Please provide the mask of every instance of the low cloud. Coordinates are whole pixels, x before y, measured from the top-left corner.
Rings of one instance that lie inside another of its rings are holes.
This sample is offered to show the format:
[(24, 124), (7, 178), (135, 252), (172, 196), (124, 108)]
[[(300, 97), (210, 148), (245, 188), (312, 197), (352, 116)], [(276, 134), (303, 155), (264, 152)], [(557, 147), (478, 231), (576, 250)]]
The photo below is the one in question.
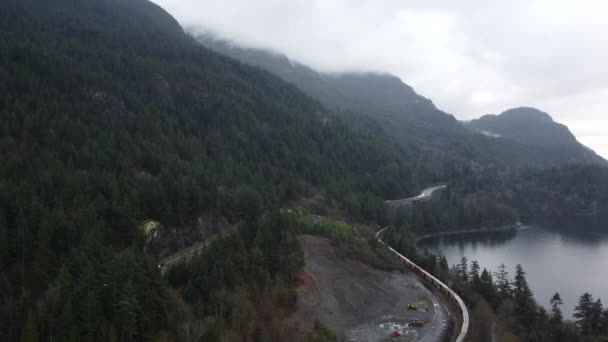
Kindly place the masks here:
[(549, 113), (557, 120), (568, 125), (580, 140), (608, 158), (608, 121), (605, 112), (608, 106), (608, 41), (607, 2), (599, 0), (550, 0), (495, 2), (476, 0), (449, 1), (395, 0), (362, 1), (356, 0), (154, 0), (172, 14), (185, 26), (208, 30), (244, 46), (269, 48), (322, 71), (380, 71), (396, 74), (423, 95), (432, 99), (438, 107), (462, 119), (470, 119), (486, 113), (498, 113), (512, 107), (533, 106)]

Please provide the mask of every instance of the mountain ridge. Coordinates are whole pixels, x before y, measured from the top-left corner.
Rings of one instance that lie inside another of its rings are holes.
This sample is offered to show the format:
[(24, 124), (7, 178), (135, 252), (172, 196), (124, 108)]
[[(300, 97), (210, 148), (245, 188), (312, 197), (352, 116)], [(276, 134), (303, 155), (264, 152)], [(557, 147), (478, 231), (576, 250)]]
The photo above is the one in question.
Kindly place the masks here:
[[(564, 165), (574, 162), (589, 163), (604, 163), (603, 159), (589, 157), (588, 148), (569, 149), (567, 157), (557, 152), (547, 154), (546, 147), (535, 144), (528, 144), (526, 139), (496, 139), (496, 136), (473, 129), (471, 125), (459, 121), (452, 115), (439, 110), (431, 100), (418, 94), (415, 90), (398, 77), (387, 73), (363, 72), (329, 73), (319, 72), (278, 52), (254, 48), (242, 48), (235, 44), (217, 37), (211, 33), (204, 33), (196, 36), (197, 40), (209, 48), (251, 65), (265, 69), (292, 83), (327, 106), (345, 114), (346, 118), (354, 112), (371, 117), (380, 123), (387, 135), (394, 137), (401, 145), (418, 149), (427, 166), (444, 175), (454, 162), (462, 169), (469, 159), (483, 165), (522, 168), (543, 168)], [(437, 160), (445, 161), (443, 166), (437, 166)]]

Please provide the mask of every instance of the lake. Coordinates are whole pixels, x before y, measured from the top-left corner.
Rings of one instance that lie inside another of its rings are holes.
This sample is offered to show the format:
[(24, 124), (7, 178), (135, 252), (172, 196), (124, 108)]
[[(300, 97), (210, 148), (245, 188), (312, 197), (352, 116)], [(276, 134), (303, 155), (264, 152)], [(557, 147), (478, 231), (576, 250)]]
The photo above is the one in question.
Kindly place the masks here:
[(459, 263), (462, 257), (466, 257), (469, 261), (477, 260), (481, 267), (495, 271), (502, 262), (508, 267), (510, 278), (514, 276), (515, 264), (521, 264), (527, 273), (527, 279), (539, 304), (549, 307), (549, 300), (555, 292), (559, 292), (564, 302), (562, 309), (565, 317), (571, 317), (572, 313), (580, 295), (585, 292), (590, 292), (596, 298), (602, 298), (605, 308), (608, 303), (608, 214), (589, 217), (536, 217), (525, 220), (522, 228), (512, 233), (473, 233), (453, 235), (424, 240), (418, 245), (423, 248), (428, 248), (436, 253), (445, 255), (450, 265)]

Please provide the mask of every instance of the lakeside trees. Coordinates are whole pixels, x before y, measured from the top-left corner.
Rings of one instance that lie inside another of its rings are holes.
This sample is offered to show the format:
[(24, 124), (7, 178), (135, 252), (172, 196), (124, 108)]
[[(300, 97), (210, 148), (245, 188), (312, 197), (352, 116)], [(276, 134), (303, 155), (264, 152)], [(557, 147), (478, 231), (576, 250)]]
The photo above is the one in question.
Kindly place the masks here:
[[(496, 273), (493, 283), (488, 276), (483, 276), (487, 281), (474, 281), (475, 277), (476, 261), (472, 261), (467, 281), (463, 280), (461, 273), (462, 263), (457, 266), (452, 276), (454, 288), (462, 294), (464, 300), (472, 307), (473, 313), (473, 336), (483, 336), (476, 331), (485, 329), (483, 322), (495, 319), (497, 332), (501, 331), (523, 341), (545, 341), (549, 342), (570, 341), (605, 341), (608, 337), (608, 309), (603, 309), (600, 299), (594, 300), (591, 294), (587, 293), (581, 295), (574, 314), (574, 329), (569, 321), (564, 320), (561, 308), (563, 303), (559, 294), (554, 294), (548, 302), (550, 308), (549, 312), (537, 302), (527, 282), (526, 274), (521, 265), (516, 265), (514, 279), (509, 279), (507, 269), (503, 264)], [(483, 309), (489, 302), (491, 311)], [(481, 274), (491, 274), (484, 268)], [(482, 337), (472, 341), (485, 341)]]
[(608, 341), (608, 309), (604, 309), (600, 299), (594, 300), (590, 293), (582, 294), (574, 314), (574, 325), (569, 321), (564, 319), (561, 309), (563, 303), (559, 294), (554, 294), (547, 302), (550, 308), (549, 312), (535, 299), (526, 278), (526, 273), (521, 265), (516, 265), (513, 278), (510, 277), (507, 267), (503, 264), (493, 273), (485, 268), (481, 269), (477, 261), (470, 261), (464, 258), (447, 273), (441, 271), (448, 268), (444, 257), (437, 258), (428, 252), (421, 253), (415, 248), (406, 243), (396, 234), (389, 229), (384, 236), (385, 241), (398, 251), (445, 282), (463, 298), (470, 310), (471, 320), (470, 341), (487, 341), (492, 331), (495, 337), (501, 337), (497, 340), (517, 341), (559, 342), (574, 341)]
[(578, 304), (575, 308), (574, 317), (576, 319), (575, 323), (578, 333), (587, 338), (597, 337), (601, 335), (608, 335), (608, 309), (604, 310), (601, 299), (594, 300), (592, 295), (589, 293), (584, 293), (579, 298)]
[(431, 201), (415, 203), (413, 207), (390, 208), (390, 221), (397, 229), (400, 235), (406, 232), (417, 234), (431, 234), (429, 233), (463, 230), (486, 229), (498, 228), (514, 224), (518, 219), (517, 213), (511, 208), (502, 204), (495, 199), (489, 198), (463, 200), (464, 194), (460, 192), (456, 193), (449, 190), (444, 191), (438, 191)]

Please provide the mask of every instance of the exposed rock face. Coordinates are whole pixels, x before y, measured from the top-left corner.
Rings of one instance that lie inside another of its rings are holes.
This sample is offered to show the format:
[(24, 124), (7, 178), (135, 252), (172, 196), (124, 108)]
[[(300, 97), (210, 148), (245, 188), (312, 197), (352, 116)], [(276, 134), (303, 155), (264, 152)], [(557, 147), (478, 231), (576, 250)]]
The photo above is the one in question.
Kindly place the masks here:
[(151, 237), (147, 243), (146, 250), (160, 259), (168, 256), (176, 252), (177, 250), (189, 247), (196, 243), (207, 239), (216, 234), (224, 234), (233, 226), (223, 217), (214, 217), (204, 218), (200, 217), (194, 225), (183, 227), (176, 227), (160, 226)]
[(170, 83), (161, 75), (159, 74), (154, 74), (153, 79), (153, 85), (156, 91), (159, 95), (160, 96), (166, 98), (171, 98), (172, 96), (172, 91)]

